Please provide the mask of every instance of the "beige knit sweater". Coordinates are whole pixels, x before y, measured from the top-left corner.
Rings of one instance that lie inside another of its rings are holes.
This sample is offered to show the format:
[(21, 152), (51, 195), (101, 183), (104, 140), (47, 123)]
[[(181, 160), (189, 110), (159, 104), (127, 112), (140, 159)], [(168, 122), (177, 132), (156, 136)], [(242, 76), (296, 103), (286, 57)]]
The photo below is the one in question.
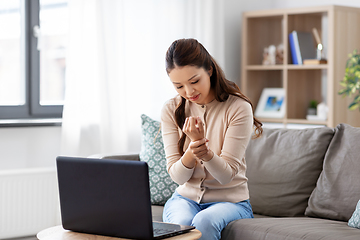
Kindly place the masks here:
[[(182, 164), (181, 157), (182, 157), (178, 151), (177, 144), (181, 134), (181, 129), (177, 127), (174, 114), (177, 105), (180, 100), (179, 96), (169, 100), (163, 107), (161, 117), (162, 132), (167, 162), (167, 169), (172, 179), (181, 186), (177, 187), (177, 192), (181, 195), (197, 202), (237, 202), (245, 200), (249, 198), (249, 193), (245, 174), (246, 170), (245, 151), (252, 134), (253, 128), (253, 114), (250, 104), (238, 97), (232, 95), (224, 102), (219, 102), (215, 100), (205, 105), (200, 105), (187, 101), (186, 106), (186, 117), (191, 116), (199, 116), (205, 125), (205, 136), (209, 141), (209, 147), (214, 153), (214, 157), (206, 163), (198, 159), (195, 168), (189, 169)], [(185, 152), (190, 141), (187, 137), (184, 147)]]

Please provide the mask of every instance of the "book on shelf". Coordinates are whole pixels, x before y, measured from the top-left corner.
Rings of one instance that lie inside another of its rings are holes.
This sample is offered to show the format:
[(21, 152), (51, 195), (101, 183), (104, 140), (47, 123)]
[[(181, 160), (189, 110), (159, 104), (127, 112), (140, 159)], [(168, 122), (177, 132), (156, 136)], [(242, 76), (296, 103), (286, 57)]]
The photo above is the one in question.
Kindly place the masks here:
[(297, 33), (298, 32), (294, 31), (289, 34), (289, 42), (291, 55), (292, 59), (292, 63), (298, 65), (296, 64), (300, 64), (301, 60), (297, 35)]
[(292, 31), (289, 35), (289, 42), (292, 59), (293, 64), (302, 65), (304, 60), (307, 59), (316, 59), (316, 50), (314, 41), (313, 36), (311, 32), (302, 32)]
[(305, 59), (303, 62), (304, 65), (316, 65), (323, 64), (327, 64), (327, 60), (325, 59)]

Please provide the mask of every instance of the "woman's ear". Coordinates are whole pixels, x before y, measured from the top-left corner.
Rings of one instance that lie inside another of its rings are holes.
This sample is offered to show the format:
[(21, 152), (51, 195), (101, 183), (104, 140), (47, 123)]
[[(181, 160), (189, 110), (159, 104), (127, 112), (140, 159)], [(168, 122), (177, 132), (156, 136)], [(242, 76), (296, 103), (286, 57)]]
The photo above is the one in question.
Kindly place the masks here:
[(210, 68), (208, 71), (209, 76), (211, 77), (213, 72), (213, 69), (211, 65)]

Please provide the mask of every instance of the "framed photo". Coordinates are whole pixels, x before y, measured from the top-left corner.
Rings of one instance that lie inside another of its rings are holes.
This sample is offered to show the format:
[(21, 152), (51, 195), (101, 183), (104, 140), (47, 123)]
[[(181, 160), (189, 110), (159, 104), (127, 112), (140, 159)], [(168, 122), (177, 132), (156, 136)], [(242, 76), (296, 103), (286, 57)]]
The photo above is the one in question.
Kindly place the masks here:
[(264, 88), (261, 95), (260, 99), (256, 108), (255, 115), (256, 117), (271, 118), (283, 118), (285, 113), (285, 90), (282, 88)]

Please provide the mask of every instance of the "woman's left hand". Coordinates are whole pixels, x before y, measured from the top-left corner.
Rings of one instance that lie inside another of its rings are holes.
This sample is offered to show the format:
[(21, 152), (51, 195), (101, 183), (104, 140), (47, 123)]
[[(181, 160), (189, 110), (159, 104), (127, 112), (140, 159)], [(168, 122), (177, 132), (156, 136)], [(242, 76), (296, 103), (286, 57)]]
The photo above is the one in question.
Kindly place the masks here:
[(195, 141), (193, 141), (189, 144), (189, 148), (193, 155), (198, 159), (205, 160), (203, 161), (208, 161), (213, 157), (213, 153), (209, 148), (207, 144), (207, 143), (209, 140), (205, 138)]

